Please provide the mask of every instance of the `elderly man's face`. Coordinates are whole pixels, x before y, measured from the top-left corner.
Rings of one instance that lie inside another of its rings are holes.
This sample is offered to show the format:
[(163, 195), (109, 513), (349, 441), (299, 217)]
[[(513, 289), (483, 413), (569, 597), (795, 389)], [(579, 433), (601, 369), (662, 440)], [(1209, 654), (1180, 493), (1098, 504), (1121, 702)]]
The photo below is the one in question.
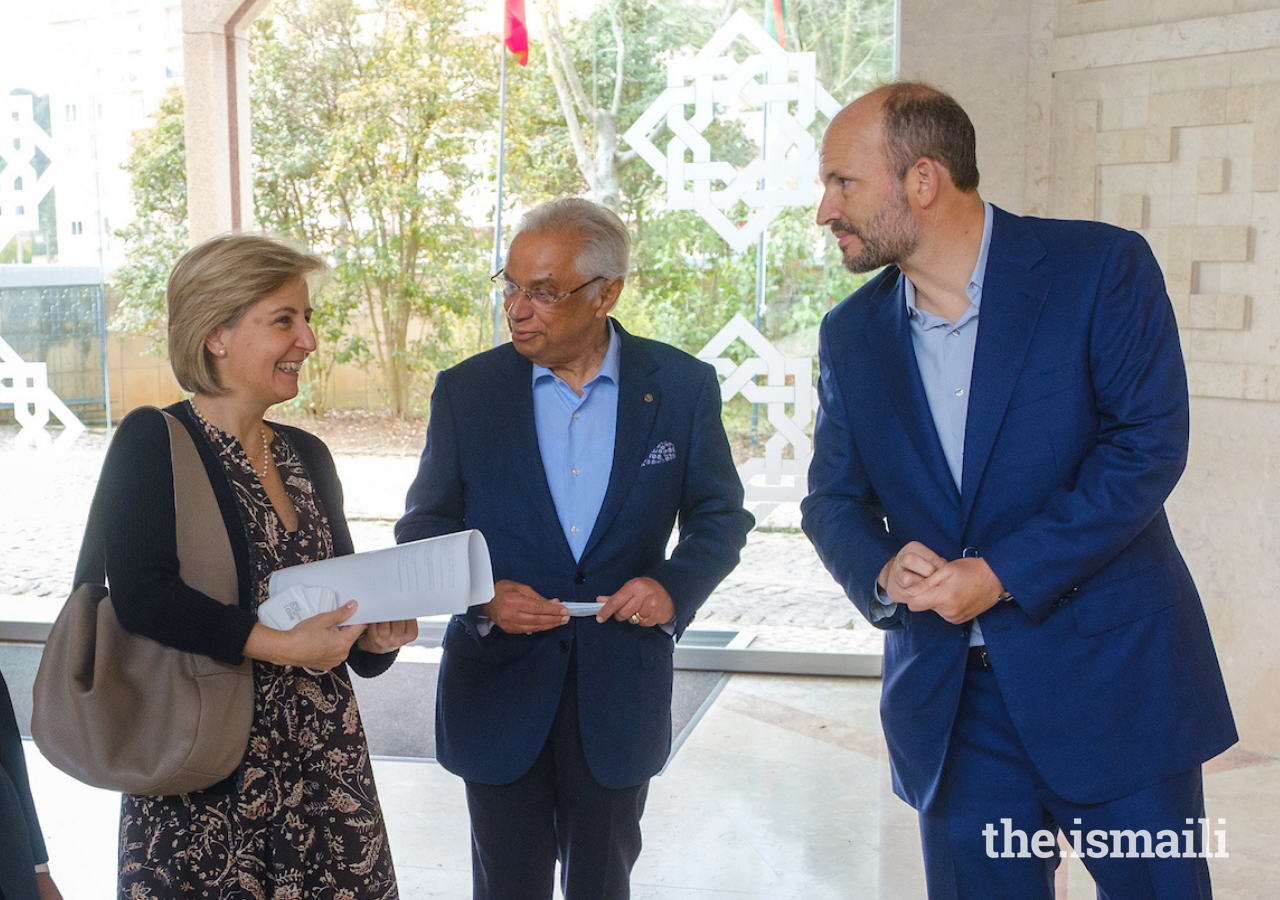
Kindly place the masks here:
[(524, 291), (541, 289), (555, 295), (574, 290), (592, 277), (579, 272), (576, 262), (581, 237), (574, 231), (558, 231), (537, 234), (517, 234), (510, 247), (504, 273), (508, 280), (520, 288), (505, 306), (514, 347), (533, 363), (552, 369), (575, 364), (592, 355), (607, 333), (605, 323), (621, 285), (620, 280), (588, 286), (565, 297), (548, 308), (531, 303)]
[(824, 191), (817, 215), (818, 224), (828, 226), (837, 238), (846, 268), (853, 272), (867, 272), (892, 263), (900, 263), (913, 253), (918, 243), (918, 229), (902, 183), (892, 171), (887, 157), (879, 105), (874, 97), (867, 97), (844, 109), (831, 123), (824, 138), (820, 156), (820, 170)]

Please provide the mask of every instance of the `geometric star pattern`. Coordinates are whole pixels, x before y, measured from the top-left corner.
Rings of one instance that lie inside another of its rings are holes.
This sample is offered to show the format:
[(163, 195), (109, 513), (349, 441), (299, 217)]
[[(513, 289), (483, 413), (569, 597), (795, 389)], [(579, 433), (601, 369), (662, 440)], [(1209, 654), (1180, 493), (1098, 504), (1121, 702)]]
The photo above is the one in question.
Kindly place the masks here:
[[(33, 114), (33, 97), (27, 94), (0, 95), (0, 246), (4, 246), (15, 233), (38, 231), (38, 209), (41, 202), (52, 188), (55, 166), (47, 163), (54, 158), (51, 138), (35, 121)], [(46, 163), (41, 172), (37, 172), (36, 163), (42, 155)]]
[(24, 361), (7, 342), (0, 338), (0, 404), (12, 404), (15, 419), (21, 427), (19, 434), (20, 445), (45, 448), (53, 443), (47, 428), (51, 414), (63, 424), (63, 431), (56, 442), (56, 446), (63, 447), (73, 443), (85, 429), (84, 425), (48, 385), (47, 364), (42, 362), (33, 363)]
[[(739, 313), (697, 353), (698, 358), (711, 363), (721, 379), (721, 396), (724, 403), (740, 393), (748, 402), (765, 405), (768, 420), (777, 430), (765, 443), (765, 455), (747, 460), (739, 469), (749, 507), (760, 524), (780, 502), (798, 502), (807, 494), (807, 468), (812, 455), (812, 444), (806, 430), (812, 421), (817, 403), (816, 392), (812, 385), (812, 358), (787, 358)], [(740, 363), (725, 355), (725, 351), (740, 339), (752, 353)], [(790, 458), (783, 458), (787, 447), (792, 450)]]
[[(817, 82), (815, 53), (788, 53), (746, 12), (739, 9), (695, 56), (669, 60), (667, 86), (623, 137), (666, 183), (668, 209), (695, 209), (739, 254), (750, 248), (782, 209), (813, 204), (813, 185), (817, 172), (817, 141), (810, 131), (819, 113), (830, 119), (841, 107)], [(703, 134), (714, 123), (737, 121), (753, 134), (747, 140), (760, 148), (759, 155), (740, 169), (728, 161), (712, 159), (712, 146)], [(731, 52), (741, 39), (758, 51), (739, 60)], [(671, 136), (664, 149), (653, 143), (664, 123)], [(750, 211), (743, 222), (734, 211), (744, 206)]]

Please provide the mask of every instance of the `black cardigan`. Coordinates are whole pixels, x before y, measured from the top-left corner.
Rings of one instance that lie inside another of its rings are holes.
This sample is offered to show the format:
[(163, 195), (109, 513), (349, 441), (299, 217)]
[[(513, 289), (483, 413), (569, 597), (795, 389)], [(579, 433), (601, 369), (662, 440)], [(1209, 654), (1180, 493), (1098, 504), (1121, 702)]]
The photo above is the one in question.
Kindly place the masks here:
[[(142, 410), (123, 420), (108, 450), (94, 501), (95, 513), (104, 517), (106, 575), (117, 617), (126, 629), (179, 649), (200, 653), (234, 665), (243, 660), (243, 649), (257, 618), (252, 610), (253, 580), (249, 544), (225, 469), (185, 401), (166, 408), (188, 429), (209, 475), (233, 551), (239, 583), (239, 605), (226, 605), (186, 585), (179, 577), (172, 464), (167, 423), (157, 410)], [(343, 509), (342, 491), (331, 454), (321, 440), (298, 428), (271, 423), (271, 428), (294, 447), (306, 468), (330, 525), (336, 556), (354, 552)], [(354, 646), (347, 660), (356, 673), (369, 678), (388, 669), (397, 653), (371, 654)]]

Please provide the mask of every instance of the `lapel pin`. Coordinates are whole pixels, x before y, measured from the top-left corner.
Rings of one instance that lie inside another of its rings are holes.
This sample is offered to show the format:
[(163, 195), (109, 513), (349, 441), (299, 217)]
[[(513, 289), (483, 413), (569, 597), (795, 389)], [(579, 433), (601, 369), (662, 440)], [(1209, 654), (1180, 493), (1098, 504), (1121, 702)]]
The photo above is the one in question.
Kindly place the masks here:
[(647, 392), (643, 400), (648, 403), (653, 401), (653, 395)]

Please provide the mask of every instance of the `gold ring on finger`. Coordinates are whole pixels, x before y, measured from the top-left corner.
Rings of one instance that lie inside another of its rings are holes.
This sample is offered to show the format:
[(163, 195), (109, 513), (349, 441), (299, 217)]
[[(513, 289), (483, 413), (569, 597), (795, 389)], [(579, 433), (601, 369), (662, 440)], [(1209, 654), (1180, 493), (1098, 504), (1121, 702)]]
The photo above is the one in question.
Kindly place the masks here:
[(639, 625), (643, 623), (643, 618), (637, 613), (630, 616), (629, 621), (634, 625)]

